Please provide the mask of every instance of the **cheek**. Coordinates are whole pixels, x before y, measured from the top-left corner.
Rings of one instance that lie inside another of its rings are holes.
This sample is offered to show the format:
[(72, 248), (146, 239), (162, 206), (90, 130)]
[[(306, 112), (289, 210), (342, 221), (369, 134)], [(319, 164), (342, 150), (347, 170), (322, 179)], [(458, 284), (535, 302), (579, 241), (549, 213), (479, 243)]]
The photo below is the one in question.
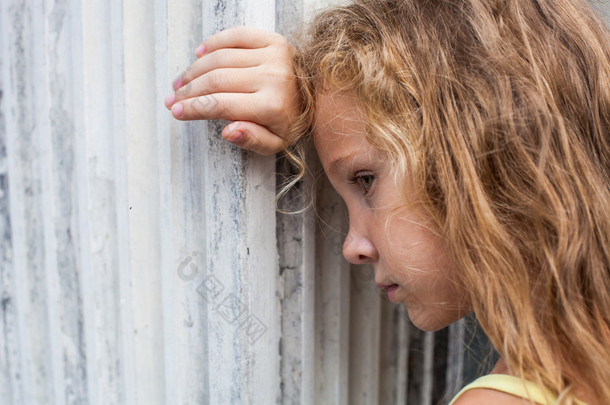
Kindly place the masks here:
[(410, 267), (421, 267), (428, 271), (434, 271), (436, 268), (441, 269), (446, 266), (446, 245), (443, 240), (431, 226), (432, 225), (409, 219), (401, 219), (390, 224), (384, 237), (387, 241), (388, 249), (394, 261), (402, 261)]

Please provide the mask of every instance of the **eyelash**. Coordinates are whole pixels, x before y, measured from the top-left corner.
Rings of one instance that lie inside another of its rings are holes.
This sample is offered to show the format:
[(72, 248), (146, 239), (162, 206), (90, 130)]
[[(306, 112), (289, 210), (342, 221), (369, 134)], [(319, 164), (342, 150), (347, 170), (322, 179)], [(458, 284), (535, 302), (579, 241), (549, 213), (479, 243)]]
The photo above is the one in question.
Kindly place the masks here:
[[(368, 173), (364, 173), (360, 174), (356, 174), (350, 179), (350, 183), (354, 184), (358, 184), (362, 191), (365, 196), (369, 195), (373, 187), (376, 176), (372, 174)], [(369, 180), (369, 184), (368, 189), (364, 186), (363, 182), (364, 178)]]

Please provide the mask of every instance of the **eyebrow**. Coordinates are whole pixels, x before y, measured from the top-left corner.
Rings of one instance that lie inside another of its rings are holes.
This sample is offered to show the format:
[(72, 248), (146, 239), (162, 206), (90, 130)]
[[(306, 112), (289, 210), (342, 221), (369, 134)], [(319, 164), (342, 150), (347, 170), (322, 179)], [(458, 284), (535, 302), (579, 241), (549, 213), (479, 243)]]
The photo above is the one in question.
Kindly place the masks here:
[(353, 157), (357, 154), (357, 152), (353, 152), (351, 153), (340, 157), (335, 159), (330, 163), (328, 167), (328, 171), (332, 170), (336, 166), (341, 164)]

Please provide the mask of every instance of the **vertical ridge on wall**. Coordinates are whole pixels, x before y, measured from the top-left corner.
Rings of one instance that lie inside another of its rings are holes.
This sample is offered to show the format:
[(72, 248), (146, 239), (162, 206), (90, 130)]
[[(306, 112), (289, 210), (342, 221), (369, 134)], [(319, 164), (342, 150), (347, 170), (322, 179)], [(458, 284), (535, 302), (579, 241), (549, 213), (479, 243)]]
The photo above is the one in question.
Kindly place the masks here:
[(190, 392), (189, 387), (181, 384), (181, 375), (179, 371), (185, 369), (181, 365), (182, 357), (177, 344), (180, 337), (180, 329), (177, 324), (184, 318), (178, 309), (179, 287), (176, 274), (172, 269), (176, 260), (176, 247), (174, 241), (183, 239), (179, 233), (175, 235), (176, 231), (182, 223), (174, 220), (173, 215), (174, 189), (172, 179), (172, 138), (170, 130), (170, 118), (164, 105), (158, 102), (168, 92), (167, 88), (170, 81), (168, 62), (169, 51), (168, 46), (168, 4), (164, 1), (156, 1), (153, 7), (149, 7), (154, 15), (154, 44), (153, 48), (154, 62), (154, 79), (151, 85), (155, 91), (155, 128), (154, 135), (157, 141), (157, 158), (159, 170), (158, 186), (159, 190), (159, 227), (167, 231), (159, 233), (158, 238), (160, 254), (160, 276), (162, 307), (163, 351), (164, 367), (163, 371), (164, 393), (163, 403), (183, 403), (186, 397), (192, 402), (201, 401), (197, 394)]
[(126, 131), (126, 122), (132, 118), (126, 115), (125, 63), (124, 38), (124, 1), (111, 1), (109, 5), (110, 17), (110, 43), (112, 51), (112, 79), (113, 97), (111, 101), (113, 122), (112, 131), (114, 147), (114, 169), (115, 173), (114, 184), (115, 193), (113, 206), (116, 213), (116, 243), (117, 255), (115, 263), (118, 274), (115, 281), (116, 295), (119, 303), (114, 321), (116, 333), (116, 359), (113, 355), (107, 362), (116, 361), (114, 366), (104, 366), (100, 371), (103, 377), (101, 381), (103, 384), (95, 401), (100, 404), (113, 403), (135, 404), (137, 399), (136, 382), (135, 352), (133, 306), (133, 288), (130, 243), (132, 232), (130, 228), (130, 215), (132, 208), (129, 198), (128, 168), (129, 164)]
[[(96, 404), (115, 403), (121, 400), (120, 380), (123, 376), (119, 367), (126, 360), (125, 353), (116, 350), (123, 339), (130, 339), (130, 334), (122, 334), (120, 318), (122, 311), (130, 309), (131, 302), (120, 302), (120, 277), (126, 269), (120, 269), (118, 260), (120, 256), (118, 218), (119, 213), (123, 208), (116, 201), (118, 189), (117, 179), (126, 174), (117, 172), (116, 140), (126, 136), (121, 124), (121, 110), (117, 111), (116, 105), (122, 105), (122, 41), (116, 41), (121, 38), (122, 26), (121, 13), (109, 3), (97, 0), (80, 4), (79, 15), (72, 15), (81, 21), (78, 52), (78, 65), (82, 70), (82, 82), (77, 85), (78, 98), (82, 98), (82, 106), (75, 105), (75, 116), (80, 116), (77, 134), (79, 139), (78, 148), (79, 196), (79, 216), (82, 223), (80, 239), (86, 249), (81, 250), (81, 267), (83, 292), (88, 381), (90, 389), (89, 401)], [(118, 24), (118, 32), (112, 29)]]
[[(240, 325), (244, 341), (243, 345), (244, 367), (248, 396), (245, 403), (271, 403), (276, 400), (279, 380), (279, 367), (280, 309), (277, 303), (278, 273), (276, 218), (274, 207), (275, 181), (275, 157), (258, 155), (249, 153), (245, 165), (245, 173), (249, 173), (246, 179), (246, 199), (243, 204), (254, 209), (245, 209), (247, 222), (246, 251), (243, 269), (248, 269), (241, 272), (242, 283), (246, 288), (249, 312)], [(275, 31), (275, 0), (260, 0), (256, 2), (248, 1), (243, 2), (243, 24), (271, 31)]]
[[(172, 233), (174, 253), (173, 266), (165, 270), (174, 278), (175, 293), (172, 304), (172, 322), (167, 328), (167, 336), (175, 335), (175, 352), (167, 355), (175, 357), (176, 377), (175, 397), (167, 400), (179, 403), (210, 403), (210, 377), (208, 346), (209, 337), (207, 303), (213, 294), (206, 294), (206, 264), (208, 228), (206, 218), (206, 202), (207, 177), (212, 175), (207, 169), (207, 136), (204, 122), (179, 123), (172, 120), (167, 112), (163, 115), (170, 121), (168, 150), (170, 161), (172, 202), (171, 207), (173, 228)], [(170, 84), (180, 71), (191, 64), (195, 59), (194, 50), (201, 40), (202, 21), (201, 16), (202, 0), (175, 2), (167, 10), (168, 37), (167, 46), (168, 63), (165, 79), (159, 78), (161, 84), (159, 88), (169, 94)], [(159, 136), (168, 136), (161, 132)]]
[[(47, 299), (47, 317), (49, 324), (48, 347), (50, 351), (52, 370), (53, 399), (55, 403), (75, 403), (87, 397), (84, 383), (85, 359), (83, 343), (81, 338), (82, 324), (79, 275), (76, 271), (70, 225), (74, 214), (71, 189), (73, 177), (71, 135), (66, 136), (63, 132), (72, 133), (70, 118), (66, 116), (62, 103), (66, 101), (61, 95), (65, 85), (61, 72), (62, 56), (57, 53), (61, 50), (63, 8), (60, 4), (54, 4), (53, 15), (46, 14), (48, 10), (41, 1), (32, 9), (32, 25), (36, 27), (34, 42), (42, 44), (43, 52), (34, 53), (32, 62), (34, 69), (33, 76), (37, 84), (33, 94), (38, 121), (35, 131), (35, 145), (40, 146), (37, 155), (40, 165), (41, 203), (46, 211), (43, 215), (42, 229), (44, 234), (45, 284)], [(55, 98), (54, 93), (61, 96)]]
[(403, 404), (408, 403), (408, 368), (410, 342), (409, 325), (408, 317), (406, 310), (403, 306), (393, 304), (386, 299), (382, 299), (381, 306), (380, 345), (379, 404)]
[(349, 350), (349, 360), (350, 364), (349, 371), (349, 404), (361, 405), (376, 404), (379, 399), (380, 365), (381, 301), (382, 297), (374, 281), (374, 268), (370, 265), (352, 265), (350, 271), (350, 308), (349, 313), (350, 317)]
[(88, 402), (97, 405), (99, 398), (99, 378), (95, 362), (97, 348), (95, 342), (94, 333), (96, 329), (94, 321), (92, 303), (88, 298), (92, 289), (91, 274), (92, 259), (90, 253), (90, 232), (87, 187), (88, 179), (84, 108), (85, 103), (84, 52), (84, 45), (83, 16), (80, 2), (72, 0), (70, 16), (66, 25), (70, 31), (70, 39), (68, 45), (71, 51), (70, 67), (67, 71), (72, 79), (66, 95), (71, 101), (69, 104), (73, 113), (75, 184), (74, 196), (76, 207), (76, 225), (73, 233), (78, 238), (79, 248), (77, 252), (76, 268), (80, 270), (80, 284), (83, 297), (82, 303), (83, 321), (83, 337), (85, 349), (86, 373), (86, 386), (88, 394)]
[(326, 177), (320, 177), (317, 187), (316, 210), (319, 220), (319, 225), (316, 230), (316, 236), (315, 317), (316, 337), (315, 356), (316, 362), (315, 377), (316, 403), (348, 404), (349, 362), (349, 313), (350, 299), (349, 276), (350, 266), (341, 255), (343, 240), (347, 232), (347, 214), (343, 202), (330, 185)]
[(435, 334), (426, 331), (423, 335), (423, 360), (422, 371), (423, 379), (422, 377), (420, 403), (423, 405), (432, 405), (433, 389), (433, 379), (435, 376), (433, 372), (434, 348), (435, 350), (434, 341)]
[(34, 43), (31, 10), (32, 5), (22, 1), (6, 1), (2, 3), (3, 19), (7, 42), (4, 61), (9, 62), (6, 67), (6, 109), (7, 147), (10, 206), (10, 221), (12, 229), (13, 262), (15, 278), (16, 307), (19, 312), (17, 319), (19, 339), (19, 354), (23, 378), (21, 382), (25, 403), (40, 402), (48, 398), (54, 398), (51, 355), (44, 337), (49, 335), (49, 323), (46, 315), (47, 297), (44, 287), (45, 279), (44, 268), (44, 234), (39, 224), (43, 223), (40, 202), (41, 193), (39, 164), (35, 159), (35, 131), (38, 124), (34, 102), (34, 82), (22, 78), (33, 78), (33, 49), (29, 45)]
[[(208, 349), (210, 364), (214, 364), (214, 372), (210, 374), (210, 403), (253, 403), (274, 401), (276, 397), (277, 373), (277, 362), (269, 359), (277, 359), (277, 321), (275, 312), (276, 262), (275, 224), (273, 208), (274, 166), (272, 157), (265, 158), (244, 152), (218, 139), (225, 122), (214, 121), (207, 125), (208, 144), (206, 156), (207, 188), (205, 209), (207, 214), (208, 251), (221, 253), (207, 255), (207, 277), (222, 288), (208, 305)], [(256, 7), (261, 9), (258, 21), (250, 20), (247, 2), (223, 2), (203, 3), (203, 17), (204, 37), (225, 28), (246, 23), (268, 29), (273, 29), (273, 6), (271, 2), (257, 3)]]
[(18, 342), (20, 341), (18, 328), (17, 297), (17, 287), (16, 280), (17, 276), (13, 270), (14, 266), (13, 232), (11, 228), (11, 214), (10, 205), (11, 198), (9, 161), (8, 154), (8, 137), (14, 127), (7, 122), (12, 113), (9, 108), (10, 82), (9, 64), (9, 38), (7, 4), (3, 1), (0, 5), (0, 242), (0, 303), (1, 318), (0, 325), (0, 356), (0, 397), (6, 398), (13, 403), (23, 403), (21, 377), (23, 373), (21, 367)]
[[(278, 212), (276, 216), (279, 260), (278, 306), (281, 319), (280, 330), (281, 331), (279, 349), (280, 361), (277, 404), (313, 404), (315, 396), (315, 349), (316, 345), (315, 320), (316, 228), (317, 219), (312, 209), (301, 212), (311, 200), (314, 179), (308, 175), (302, 182), (294, 187), (279, 204), (284, 211), (297, 213), (285, 214)], [(300, 29), (304, 18), (303, 8), (304, 3), (285, 0), (276, 0), (276, 31), (289, 38)], [(280, 190), (292, 173), (285, 158), (279, 157), (277, 168), (277, 186)], [(314, 159), (310, 158), (308, 163), (312, 168)]]
[[(226, 253), (233, 252), (231, 256), (206, 255), (206, 280), (205, 284), (207, 297), (208, 341), (207, 354), (209, 361), (215, 368), (209, 372), (210, 403), (243, 403), (243, 380), (238, 366), (241, 362), (239, 334), (232, 326), (237, 324), (245, 309), (241, 300), (241, 287), (238, 273), (242, 254), (239, 242), (243, 236), (240, 224), (243, 214), (241, 203), (244, 197), (243, 185), (236, 177), (243, 174), (243, 161), (245, 157), (227, 145), (218, 142), (217, 135), (222, 129), (222, 122), (211, 122), (206, 125), (206, 130), (203, 134), (207, 139), (205, 172), (210, 175), (206, 180), (209, 192), (206, 193), (205, 210), (210, 219), (206, 231), (206, 249), (210, 252)], [(203, 39), (222, 29), (229, 27), (231, 23), (240, 25), (239, 3), (230, 5), (219, 1), (202, 4), (203, 13), (202, 17)], [(215, 167), (225, 169), (219, 173), (214, 172)], [(226, 387), (227, 381), (231, 381), (231, 387)]]
[[(303, 211), (312, 197), (313, 178), (308, 175), (303, 181), (291, 188), (285, 197), (278, 202), (281, 212), (277, 212), (277, 228), (279, 263), (278, 304), (281, 320), (280, 328), (281, 334), (279, 345), (280, 364), (278, 397), (275, 403), (301, 403), (305, 404), (314, 403), (315, 391), (315, 294), (315, 278), (316, 266), (315, 247), (316, 219), (314, 210), (310, 209)], [(292, 174), (288, 162), (283, 158), (279, 158), (277, 166), (277, 184), (280, 189), (284, 186), (285, 182)]]
[(130, 220), (129, 224), (131, 233), (130, 244), (131, 271), (133, 287), (134, 357), (136, 372), (135, 381), (138, 403), (156, 404), (163, 403), (166, 396), (164, 380), (165, 352), (163, 329), (163, 289), (162, 284), (163, 256), (167, 251), (161, 244), (160, 235), (171, 230), (162, 230), (161, 193), (159, 158), (159, 139), (156, 135), (156, 113), (159, 97), (155, 90), (155, 24), (154, 8), (147, 0), (124, 0), (123, 5), (123, 32), (125, 111), (126, 120), (125, 133), (127, 157), (127, 173)]
[(449, 326), (447, 356), (447, 362), (453, 366), (446, 368), (446, 378), (447, 386), (445, 394), (446, 399), (452, 398), (456, 394), (457, 394), (463, 384), (464, 351), (465, 341), (465, 320), (461, 320)]

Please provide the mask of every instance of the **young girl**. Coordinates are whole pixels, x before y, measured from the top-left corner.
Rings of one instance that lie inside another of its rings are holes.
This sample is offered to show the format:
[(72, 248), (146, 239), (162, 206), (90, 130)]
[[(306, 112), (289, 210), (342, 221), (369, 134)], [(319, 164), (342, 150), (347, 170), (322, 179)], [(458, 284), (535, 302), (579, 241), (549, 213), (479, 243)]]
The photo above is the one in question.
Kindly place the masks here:
[(350, 229), (342, 252), (351, 263), (373, 263), (376, 283), (395, 302), (405, 303), (414, 324), (425, 330), (437, 330), (473, 311), (502, 357), (492, 372), (464, 389), (453, 404), (610, 404), (610, 42), (607, 28), (585, 0), (357, 0), (351, 5), (327, 9), (312, 20), (308, 40), (297, 52), (279, 35), (244, 27), (223, 31), (206, 40), (196, 51), (199, 59), (177, 79), (166, 103), (177, 120), (222, 118), (236, 121), (224, 129), (222, 137), (240, 146), (266, 155), (282, 150), (304, 172), (304, 143), (311, 138), (327, 175), (349, 209)]

